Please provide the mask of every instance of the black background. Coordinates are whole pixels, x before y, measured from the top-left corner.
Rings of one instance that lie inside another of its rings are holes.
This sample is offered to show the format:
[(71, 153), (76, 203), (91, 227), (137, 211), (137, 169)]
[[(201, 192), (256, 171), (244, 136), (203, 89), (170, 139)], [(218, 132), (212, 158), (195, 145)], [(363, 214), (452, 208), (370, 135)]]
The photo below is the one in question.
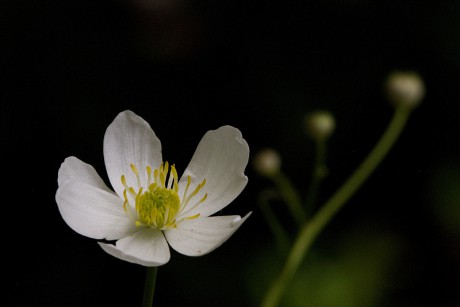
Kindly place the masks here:
[[(319, 108), (330, 110), (336, 117), (337, 129), (331, 140), (328, 161), (331, 173), (322, 189), (322, 200), (331, 194), (361, 161), (383, 131), (393, 111), (385, 98), (382, 85), (387, 74), (398, 68), (418, 71), (426, 83), (426, 98), (413, 114), (399, 141), (378, 170), (329, 226), (315, 246), (323, 255), (334, 254), (333, 247), (348, 230), (390, 232), (402, 240), (403, 251), (391, 279), (394, 286), (377, 305), (416, 306), (458, 306), (460, 269), (459, 192), (458, 91), (460, 71), (460, 3), (456, 1), (289, 1), (274, 3), (263, 1), (127, 1), (5, 1), (1, 3), (1, 107), (3, 240), (5, 294), (6, 306), (136, 306), (140, 304), (145, 269), (106, 255), (93, 240), (74, 233), (61, 218), (54, 199), (59, 165), (68, 156), (73, 155), (94, 166), (106, 180), (102, 151), (104, 130), (121, 110), (130, 109), (148, 121), (162, 142), (164, 158), (184, 170), (201, 137), (208, 130), (227, 124), (240, 128), (251, 149), (251, 155), (267, 145), (279, 151), (283, 159), (283, 169), (299, 189), (307, 186), (314, 150), (302, 129), (302, 118), (309, 112)], [(271, 184), (256, 174), (248, 165), (249, 185), (222, 214), (244, 214), (253, 210), (253, 215), (231, 239), (213, 253), (199, 258), (189, 258), (172, 251), (172, 261), (159, 269), (156, 299), (159, 306), (197, 305), (250, 306), (258, 304), (244, 280), (263, 278), (244, 269), (258, 258), (250, 256), (274, 243), (257, 205), (257, 193)]]

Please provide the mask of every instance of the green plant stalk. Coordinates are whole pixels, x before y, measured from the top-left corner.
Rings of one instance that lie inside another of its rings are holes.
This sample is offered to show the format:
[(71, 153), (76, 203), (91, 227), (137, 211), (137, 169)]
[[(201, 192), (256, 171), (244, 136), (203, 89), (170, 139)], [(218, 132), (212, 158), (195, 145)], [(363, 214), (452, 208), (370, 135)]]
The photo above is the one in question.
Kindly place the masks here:
[(271, 177), (277, 187), (280, 194), (286, 203), (294, 220), (295, 220), (299, 227), (303, 224), (306, 219), (306, 214), (301, 204), (300, 198), (297, 192), (289, 180), (282, 172), (278, 172), (278, 173)]
[(268, 191), (264, 191), (259, 195), (258, 200), (259, 206), (264, 217), (272, 232), (272, 233), (276, 240), (280, 255), (286, 256), (289, 250), (289, 238), (286, 232), (281, 225), (271, 207), (269, 202), (269, 198)]
[(316, 140), (315, 145), (316, 150), (315, 163), (313, 169), (311, 181), (309, 186), (307, 190), (307, 194), (305, 200), (305, 207), (308, 217), (315, 208), (320, 185), (323, 180), (327, 175), (327, 167), (325, 162), (326, 158), (326, 140)]
[(332, 218), (343, 206), (365, 181), (376, 168), (386, 155), (394, 144), (402, 131), (410, 114), (410, 109), (403, 106), (398, 106), (388, 127), (374, 148), (367, 157), (349, 178), (333, 196), (326, 202), (312, 219), (304, 224), (297, 237), (279, 276), (272, 284), (263, 301), (262, 306), (267, 307), (272, 307), (277, 306), (285, 289), (297, 270), (312, 244), (318, 235)]
[(147, 267), (147, 271), (146, 276), (144, 287), (144, 292), (142, 304), (143, 307), (152, 307), (153, 305), (153, 300), (156, 281), (157, 271), (157, 267)]

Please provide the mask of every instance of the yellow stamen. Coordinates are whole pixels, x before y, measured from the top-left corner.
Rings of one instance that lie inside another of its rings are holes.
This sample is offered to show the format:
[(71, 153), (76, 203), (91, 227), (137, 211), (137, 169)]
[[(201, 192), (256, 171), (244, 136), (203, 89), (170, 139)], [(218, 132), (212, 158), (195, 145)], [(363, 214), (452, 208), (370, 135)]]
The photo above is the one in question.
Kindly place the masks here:
[(187, 184), (182, 197), (182, 201), (184, 201), (186, 198), (187, 193), (191, 183), (191, 178), (189, 174), (187, 177)]
[[(188, 206), (189, 202), (201, 191), (206, 184), (206, 179), (196, 186), (192, 192), (188, 194), (192, 181), (191, 177), (187, 175), (187, 183), (183, 194), (182, 201), (179, 197), (179, 188), (177, 171), (174, 164), (164, 162), (157, 168), (153, 170), (149, 165), (145, 169), (147, 176), (146, 182), (142, 185), (138, 169), (134, 164), (130, 164), (131, 169), (135, 175), (137, 187), (128, 186), (125, 174), (121, 176), (121, 180), (122, 184), (125, 188), (123, 192), (123, 208), (126, 213), (135, 218), (135, 225), (138, 227), (152, 227), (160, 230), (177, 227), (177, 223), (181, 220), (188, 219), (195, 219), (199, 217), (200, 213), (185, 217), (187, 212), (190, 212), (207, 199), (208, 194), (206, 193), (192, 206)], [(176, 216), (181, 213), (182, 218), (176, 222)]]
[(138, 195), (137, 194), (134, 189), (133, 187), (129, 187), (128, 191), (129, 191), (134, 198)]
[(150, 184), (152, 177), (152, 171), (150, 166), (148, 166), (146, 167), (147, 177), (147, 184)]
[(206, 179), (204, 179), (195, 189), (185, 200), (185, 202), (184, 206), (186, 206), (188, 204), (192, 197), (196, 195), (206, 183)]
[(191, 220), (197, 218), (201, 215), (200, 214), (199, 212), (198, 214), (196, 214), (192, 216), (187, 217), (184, 219)]
[(138, 170), (135, 165), (131, 163), (130, 166), (136, 177), (137, 185), (138, 187), (142, 187), (141, 186), (140, 178)]
[(126, 188), (123, 192), (124, 199), (123, 208), (126, 213), (127, 211), (127, 206), (128, 202)]
[(174, 182), (173, 183), (173, 188), (176, 193), (178, 192), (178, 176), (174, 163), (171, 168), (172, 173)]

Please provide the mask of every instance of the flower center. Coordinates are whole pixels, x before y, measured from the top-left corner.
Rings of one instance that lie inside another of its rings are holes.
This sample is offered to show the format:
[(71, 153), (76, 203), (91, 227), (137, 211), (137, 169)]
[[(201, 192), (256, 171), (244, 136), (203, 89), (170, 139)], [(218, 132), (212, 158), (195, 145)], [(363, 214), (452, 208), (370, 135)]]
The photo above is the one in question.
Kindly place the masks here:
[(154, 226), (155, 228), (162, 229), (165, 227), (173, 227), (175, 224), (175, 217), (180, 208), (180, 199), (175, 191), (167, 188), (157, 187), (151, 191), (147, 191), (141, 194), (136, 201), (136, 210), (140, 219), (136, 223), (137, 226), (143, 225), (148, 226)]
[[(176, 217), (180, 211), (185, 213), (195, 208), (207, 198), (207, 193), (197, 202), (189, 207), (192, 198), (207, 184), (205, 179), (188, 195), (188, 191), (191, 184), (191, 179), (189, 175), (187, 179), (187, 184), (181, 201), (179, 196), (178, 177), (174, 164), (170, 168), (167, 161), (152, 172), (150, 165), (146, 167), (147, 176), (146, 180), (145, 189), (141, 182), (138, 170), (134, 164), (130, 165), (132, 170), (136, 177), (137, 185), (137, 189), (127, 185), (125, 175), (120, 176), (125, 189), (123, 193), (124, 200), (123, 207), (126, 213), (135, 216), (135, 222), (136, 226), (151, 227), (162, 230), (176, 227)], [(191, 219), (196, 218), (200, 215), (196, 214), (192, 216), (188, 216), (182, 219)], [(129, 205), (132, 203), (136, 204), (133, 206)]]

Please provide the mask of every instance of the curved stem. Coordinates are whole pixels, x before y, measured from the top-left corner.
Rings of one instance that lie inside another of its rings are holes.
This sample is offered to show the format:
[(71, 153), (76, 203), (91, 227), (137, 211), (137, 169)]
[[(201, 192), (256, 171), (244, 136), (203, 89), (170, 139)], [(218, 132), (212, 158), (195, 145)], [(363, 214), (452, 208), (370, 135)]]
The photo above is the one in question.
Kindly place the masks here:
[(142, 304), (143, 307), (152, 307), (153, 305), (153, 300), (156, 281), (157, 271), (157, 267), (147, 267), (147, 271), (146, 276), (144, 288), (144, 294)]
[(269, 198), (273, 197), (271, 191), (264, 191), (259, 195), (258, 200), (259, 206), (262, 213), (272, 233), (275, 238), (280, 253), (283, 257), (287, 255), (289, 250), (289, 238), (285, 230), (284, 230), (272, 209), (269, 202)]
[(302, 225), (306, 218), (305, 212), (301, 204), (300, 198), (296, 190), (290, 181), (282, 172), (278, 172), (277, 174), (272, 177), (272, 179), (277, 187), (280, 194), (286, 203), (294, 220), (296, 221), (299, 227)]
[(309, 222), (305, 223), (298, 235), (282, 270), (279, 276), (272, 284), (263, 302), (262, 306), (266, 307), (273, 306), (277, 306), (288, 283), (294, 275), (312, 244), (318, 235), (335, 214), (336, 214), (376, 168), (383, 159), (394, 144), (404, 127), (410, 113), (410, 110), (402, 106), (397, 108), (389, 125), (377, 144), (367, 157), (349, 178), (341, 187), (321, 208)]

